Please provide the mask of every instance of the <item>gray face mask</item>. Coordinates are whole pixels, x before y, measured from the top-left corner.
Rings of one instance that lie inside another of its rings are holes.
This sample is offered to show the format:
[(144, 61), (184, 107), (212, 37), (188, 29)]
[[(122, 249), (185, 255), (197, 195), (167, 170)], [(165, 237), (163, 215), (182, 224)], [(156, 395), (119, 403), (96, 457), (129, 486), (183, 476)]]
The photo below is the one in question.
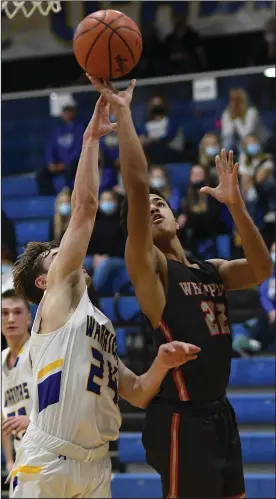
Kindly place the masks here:
[(166, 180), (158, 177), (154, 177), (150, 179), (150, 184), (152, 188), (158, 189), (162, 189), (166, 184)]

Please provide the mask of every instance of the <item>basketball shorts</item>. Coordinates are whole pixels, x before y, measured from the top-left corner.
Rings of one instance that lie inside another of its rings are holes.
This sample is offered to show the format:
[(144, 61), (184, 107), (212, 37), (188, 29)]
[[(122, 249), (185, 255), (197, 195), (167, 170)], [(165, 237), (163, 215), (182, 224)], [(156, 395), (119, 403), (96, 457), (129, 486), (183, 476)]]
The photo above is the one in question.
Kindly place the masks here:
[[(10, 475), (10, 498), (74, 498), (78, 497), (85, 498), (111, 498), (111, 462), (108, 453), (108, 447), (103, 446), (94, 450), (98, 451), (93, 456), (93, 450), (89, 451), (73, 444), (66, 442), (62, 447), (62, 441), (49, 436), (50, 443), (55, 452), (50, 451), (47, 444), (47, 436), (42, 431), (43, 437), (36, 440), (28, 436), (28, 430), (17, 453), (15, 465)], [(75, 454), (75, 458), (71, 457)]]
[(143, 434), (143, 442), (146, 452), (147, 462), (161, 475), (163, 497), (172, 498), (240, 498), (245, 497), (245, 489), (242, 460), (241, 445), (234, 411), (227, 399), (223, 399), (201, 406), (192, 402), (181, 402), (175, 405), (164, 404), (157, 400), (153, 401), (147, 409)]

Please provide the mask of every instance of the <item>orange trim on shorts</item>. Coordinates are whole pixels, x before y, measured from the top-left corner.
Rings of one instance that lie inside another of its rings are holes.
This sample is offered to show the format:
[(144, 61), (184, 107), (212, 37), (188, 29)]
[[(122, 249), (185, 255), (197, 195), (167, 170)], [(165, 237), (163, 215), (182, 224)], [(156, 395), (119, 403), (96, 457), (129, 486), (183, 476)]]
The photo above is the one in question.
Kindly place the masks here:
[[(174, 382), (176, 386), (179, 398), (182, 401), (186, 401), (190, 400), (190, 399), (181, 369), (182, 368), (177, 368), (173, 370), (173, 376)], [(169, 342), (173, 341), (173, 337), (170, 330), (166, 324), (162, 320), (159, 325), (159, 327), (164, 336), (167, 341), (168, 342)]]
[(170, 477), (169, 490), (167, 498), (178, 499), (178, 482), (179, 460), (179, 455), (178, 442), (180, 418), (180, 414), (174, 413), (172, 418), (172, 422), (170, 431), (171, 435), (170, 458)]
[(242, 493), (237, 495), (229, 496), (225, 496), (221, 499), (239, 499), (246, 498), (246, 493), (244, 492)]

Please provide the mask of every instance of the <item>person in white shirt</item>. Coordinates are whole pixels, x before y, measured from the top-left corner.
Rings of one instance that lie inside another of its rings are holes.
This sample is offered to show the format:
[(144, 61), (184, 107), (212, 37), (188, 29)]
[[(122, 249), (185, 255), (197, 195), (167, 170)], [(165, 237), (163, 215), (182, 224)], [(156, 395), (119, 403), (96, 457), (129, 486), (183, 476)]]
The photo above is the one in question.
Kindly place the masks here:
[(226, 149), (237, 149), (239, 146), (241, 141), (249, 134), (255, 134), (263, 144), (268, 139), (270, 135), (264, 126), (257, 108), (249, 104), (249, 100), (247, 94), (243, 88), (231, 88), (229, 96), (229, 103), (222, 115), (221, 126), (221, 133), (223, 144)]
[[(28, 302), (16, 294), (14, 290), (10, 289), (5, 291), (2, 295), (2, 334), (5, 336), (8, 346), (2, 353), (2, 430), (3, 446), (7, 470), (10, 471), (14, 463), (14, 457), (13, 442), (16, 451), (18, 449), (21, 439), (29, 424), (29, 417), (32, 406), (32, 392), (33, 380), (31, 364), (29, 355), (30, 341), (29, 328), (31, 324), (31, 316)], [(12, 441), (12, 434), (14, 438)]]

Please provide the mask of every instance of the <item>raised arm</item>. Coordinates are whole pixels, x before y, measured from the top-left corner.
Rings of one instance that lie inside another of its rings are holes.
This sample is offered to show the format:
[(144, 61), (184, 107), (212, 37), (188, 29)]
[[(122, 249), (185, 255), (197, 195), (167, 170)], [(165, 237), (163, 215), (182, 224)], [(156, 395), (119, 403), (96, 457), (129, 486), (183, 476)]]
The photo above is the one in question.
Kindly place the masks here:
[(98, 165), (99, 147), (99, 141), (100, 137), (112, 131), (116, 128), (116, 124), (111, 124), (109, 120), (109, 106), (101, 96), (96, 105), (94, 113), (90, 122), (84, 134), (81, 155), (79, 160), (71, 202), (72, 208), (72, 215), (67, 229), (62, 239), (58, 253), (50, 269), (48, 277), (48, 289), (60, 282), (64, 279), (70, 277), (73, 272), (81, 270), (93, 228), (98, 205), (99, 177)]
[(135, 83), (134, 79), (125, 91), (117, 93), (110, 83), (104, 84), (96, 78), (88, 77), (95, 87), (111, 104), (117, 119), (119, 148), (121, 173), (128, 201), (128, 214), (127, 223), (128, 237), (125, 254), (127, 267), (141, 308), (151, 321), (155, 323), (155, 318), (149, 315), (153, 313), (151, 303), (153, 299), (155, 303), (154, 312), (157, 317), (161, 317), (165, 304), (165, 297), (163, 288), (157, 273), (158, 263), (158, 253), (153, 243), (151, 221), (149, 194), (148, 165), (133, 123), (130, 108)]
[(227, 289), (231, 290), (246, 289), (255, 285), (259, 284), (272, 275), (273, 267), (269, 252), (257, 228), (249, 215), (240, 193), (238, 182), (238, 164), (233, 165), (233, 154), (230, 150), (228, 159), (225, 149), (221, 151), (221, 157), (216, 156), (216, 166), (219, 177), (219, 185), (214, 189), (208, 187), (204, 187), (200, 190), (211, 195), (221, 202), (226, 204), (233, 218), (235, 224), (242, 240), (242, 244), (246, 258), (229, 261), (221, 260), (211, 260), (217, 267), (224, 283)]
[(201, 349), (194, 345), (181, 342), (175, 341), (162, 345), (159, 349), (158, 354), (149, 370), (141, 376), (137, 376), (131, 371), (119, 359), (119, 395), (133, 405), (142, 408), (146, 408), (149, 403), (159, 391), (162, 382), (170, 369), (177, 367), (191, 360), (195, 360)]

